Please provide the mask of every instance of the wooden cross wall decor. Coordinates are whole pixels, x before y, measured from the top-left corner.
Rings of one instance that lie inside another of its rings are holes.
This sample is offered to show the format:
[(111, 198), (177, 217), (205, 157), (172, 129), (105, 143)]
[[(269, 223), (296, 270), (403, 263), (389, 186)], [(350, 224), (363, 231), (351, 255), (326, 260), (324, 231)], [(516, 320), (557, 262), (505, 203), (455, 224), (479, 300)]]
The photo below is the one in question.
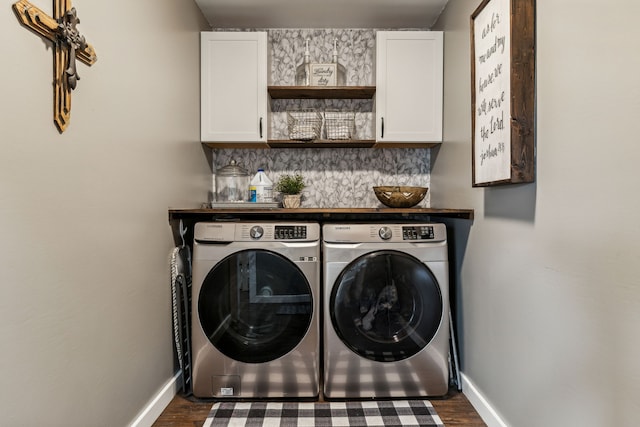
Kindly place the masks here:
[(71, 104), (71, 90), (75, 89), (77, 82), (80, 78), (76, 69), (76, 59), (90, 66), (97, 61), (97, 57), (94, 49), (77, 30), (76, 26), (80, 21), (77, 17), (75, 8), (71, 6), (71, 0), (53, 0), (53, 6), (54, 10), (53, 17), (49, 16), (40, 9), (34, 6), (26, 0), (20, 0), (12, 6), (22, 24), (44, 38), (53, 43), (54, 63), (54, 121), (60, 133), (64, 132), (70, 120)]

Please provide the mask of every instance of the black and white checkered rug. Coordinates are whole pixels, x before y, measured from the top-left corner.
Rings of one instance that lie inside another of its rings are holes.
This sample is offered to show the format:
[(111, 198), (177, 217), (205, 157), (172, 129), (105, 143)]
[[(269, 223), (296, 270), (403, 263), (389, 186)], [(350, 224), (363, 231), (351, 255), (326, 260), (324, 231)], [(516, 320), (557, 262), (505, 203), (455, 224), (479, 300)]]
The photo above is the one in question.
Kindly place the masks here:
[(367, 427), (394, 426), (401, 427), (444, 426), (440, 418), (436, 413), (431, 403), (426, 400), (404, 400), (400, 401), (324, 402), (216, 402), (202, 427), (238, 426), (265, 427), (298, 427), (315, 426), (332, 427), (336, 426), (355, 427)]

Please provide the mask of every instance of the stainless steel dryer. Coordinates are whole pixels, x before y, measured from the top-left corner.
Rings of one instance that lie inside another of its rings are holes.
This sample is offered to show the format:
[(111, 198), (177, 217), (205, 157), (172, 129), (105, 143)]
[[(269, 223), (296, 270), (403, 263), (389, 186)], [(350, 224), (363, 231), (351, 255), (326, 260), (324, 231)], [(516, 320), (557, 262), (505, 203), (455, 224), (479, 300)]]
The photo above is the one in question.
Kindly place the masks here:
[(445, 224), (420, 224), (327, 224), (323, 226), (324, 288), (324, 397), (329, 398), (381, 398), (439, 396), (448, 392), (449, 344), (448, 256)]
[(319, 331), (320, 285), (320, 228), (318, 223), (290, 223), (208, 222), (196, 224), (194, 231), (192, 314), (193, 392), (196, 397), (233, 398), (264, 398), (315, 397), (319, 395), (320, 335)]

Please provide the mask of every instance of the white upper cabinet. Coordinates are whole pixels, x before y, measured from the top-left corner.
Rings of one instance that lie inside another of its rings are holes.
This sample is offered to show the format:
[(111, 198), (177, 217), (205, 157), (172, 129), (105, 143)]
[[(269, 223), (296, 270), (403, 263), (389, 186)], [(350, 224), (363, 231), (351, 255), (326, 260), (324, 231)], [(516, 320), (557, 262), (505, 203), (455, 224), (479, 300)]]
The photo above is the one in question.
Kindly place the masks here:
[(267, 138), (267, 36), (265, 32), (201, 32), (201, 142), (266, 142)]
[(435, 31), (379, 31), (376, 35), (377, 54), (376, 52), (376, 142), (442, 142), (443, 98), (443, 33)]

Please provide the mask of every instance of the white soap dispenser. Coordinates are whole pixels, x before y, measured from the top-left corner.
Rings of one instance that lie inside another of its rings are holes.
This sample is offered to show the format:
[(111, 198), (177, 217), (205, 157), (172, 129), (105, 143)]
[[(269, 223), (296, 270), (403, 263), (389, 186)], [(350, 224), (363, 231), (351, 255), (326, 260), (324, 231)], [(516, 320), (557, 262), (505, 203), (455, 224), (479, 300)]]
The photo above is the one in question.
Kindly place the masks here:
[(310, 86), (310, 57), (309, 44), (309, 40), (307, 37), (306, 42), (306, 47), (304, 55), (303, 62), (297, 66), (296, 71), (296, 85), (301, 86)]
[(334, 46), (332, 56), (332, 62), (336, 64), (336, 82), (338, 86), (346, 86), (346, 70), (344, 66), (338, 62), (337, 39), (334, 39)]

